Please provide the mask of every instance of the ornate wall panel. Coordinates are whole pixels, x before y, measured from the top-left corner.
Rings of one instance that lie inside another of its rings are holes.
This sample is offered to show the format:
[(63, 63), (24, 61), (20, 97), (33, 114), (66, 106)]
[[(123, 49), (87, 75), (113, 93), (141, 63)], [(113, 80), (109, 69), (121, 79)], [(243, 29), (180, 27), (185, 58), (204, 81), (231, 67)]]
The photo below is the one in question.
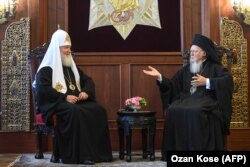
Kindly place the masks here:
[(6, 131), (30, 131), (30, 93), (29, 70), (27, 53), (29, 52), (30, 40), (30, 25), (29, 18), (22, 18), (21, 20), (10, 24), (6, 30), (5, 34), (5, 38), (2, 42), (2, 48), (1, 52), (2, 58), (1, 91), (1, 130)]
[[(235, 52), (232, 64), (231, 72), (234, 80), (233, 106), (233, 110), (231, 122), (231, 127), (248, 127), (249, 123), (248, 106), (248, 89), (247, 56), (247, 39), (244, 38), (244, 34), (242, 28), (239, 23), (233, 20), (229, 20), (229, 19), (225, 17), (221, 19), (221, 33), (220, 31), (221, 39), (221, 45), (228, 48), (233, 49), (234, 53)], [(226, 60), (223, 60), (223, 63), (226, 64)]]

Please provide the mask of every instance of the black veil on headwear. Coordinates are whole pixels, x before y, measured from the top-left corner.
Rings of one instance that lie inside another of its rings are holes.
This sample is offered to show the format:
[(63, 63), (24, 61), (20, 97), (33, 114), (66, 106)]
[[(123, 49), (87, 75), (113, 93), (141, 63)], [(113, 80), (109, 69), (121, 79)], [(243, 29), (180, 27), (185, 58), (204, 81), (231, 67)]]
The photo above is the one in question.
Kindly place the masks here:
[(208, 59), (216, 63), (221, 64), (221, 62), (219, 56), (217, 54), (215, 43), (210, 39), (207, 37), (200, 34), (195, 34), (192, 41), (192, 45), (196, 45), (203, 49), (206, 53)]

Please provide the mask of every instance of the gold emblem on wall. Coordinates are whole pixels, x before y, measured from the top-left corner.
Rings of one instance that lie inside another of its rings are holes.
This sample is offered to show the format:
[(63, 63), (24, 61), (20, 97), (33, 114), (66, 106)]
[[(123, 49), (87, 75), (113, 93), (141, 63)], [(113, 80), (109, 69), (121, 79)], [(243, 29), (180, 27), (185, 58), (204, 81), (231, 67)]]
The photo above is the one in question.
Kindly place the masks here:
[(91, 0), (90, 7), (89, 26), (89, 30), (100, 27), (105, 26), (112, 26), (116, 29), (123, 39), (126, 39), (136, 25), (137, 24), (158, 27), (156, 28), (161, 28), (160, 21), (158, 6), (158, 0)]

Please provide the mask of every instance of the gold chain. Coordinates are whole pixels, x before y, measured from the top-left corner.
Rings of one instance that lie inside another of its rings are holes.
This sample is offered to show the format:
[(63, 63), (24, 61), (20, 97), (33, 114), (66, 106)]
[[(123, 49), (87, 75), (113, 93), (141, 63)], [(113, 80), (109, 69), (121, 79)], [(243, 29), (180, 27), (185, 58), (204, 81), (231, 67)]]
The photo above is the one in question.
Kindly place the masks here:
[(69, 74), (69, 71), (67, 67), (67, 71), (69, 79), (65, 76), (66, 81), (69, 83), (69, 87), (73, 92), (75, 89), (75, 85), (72, 83), (71, 78)]

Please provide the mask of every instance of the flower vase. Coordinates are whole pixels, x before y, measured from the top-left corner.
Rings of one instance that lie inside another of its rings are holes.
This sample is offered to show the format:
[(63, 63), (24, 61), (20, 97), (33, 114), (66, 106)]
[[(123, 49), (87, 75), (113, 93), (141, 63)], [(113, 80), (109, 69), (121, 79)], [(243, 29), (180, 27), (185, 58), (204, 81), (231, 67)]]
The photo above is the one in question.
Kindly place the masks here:
[(137, 110), (141, 109), (141, 106), (139, 105), (131, 105), (131, 107), (133, 110), (133, 112), (137, 112)]

